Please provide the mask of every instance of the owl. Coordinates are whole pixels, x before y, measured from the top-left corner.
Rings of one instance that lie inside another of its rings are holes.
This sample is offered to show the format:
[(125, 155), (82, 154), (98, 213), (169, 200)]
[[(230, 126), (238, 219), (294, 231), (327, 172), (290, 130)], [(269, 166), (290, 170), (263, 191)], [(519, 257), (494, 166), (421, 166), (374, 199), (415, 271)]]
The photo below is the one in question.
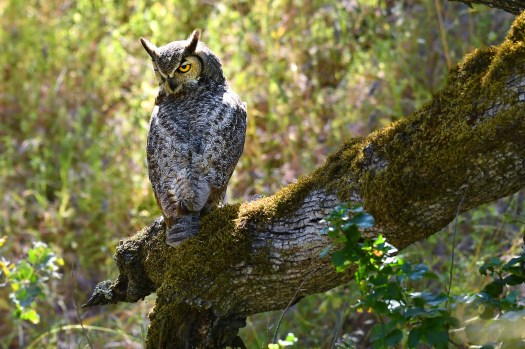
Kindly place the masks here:
[(157, 202), (163, 214), (167, 226), (166, 243), (171, 246), (176, 246), (183, 240), (196, 234), (199, 229), (200, 216), (217, 207), (224, 198), (228, 182), (243, 151), (246, 128), (246, 105), (230, 87), (223, 74), (220, 59), (200, 40), (201, 30), (195, 30), (187, 40), (175, 41), (161, 47), (157, 47), (146, 39), (140, 38), (142, 45), (152, 59), (154, 72), (159, 83), (159, 88), (151, 118), (147, 141), (147, 159), (149, 176)]

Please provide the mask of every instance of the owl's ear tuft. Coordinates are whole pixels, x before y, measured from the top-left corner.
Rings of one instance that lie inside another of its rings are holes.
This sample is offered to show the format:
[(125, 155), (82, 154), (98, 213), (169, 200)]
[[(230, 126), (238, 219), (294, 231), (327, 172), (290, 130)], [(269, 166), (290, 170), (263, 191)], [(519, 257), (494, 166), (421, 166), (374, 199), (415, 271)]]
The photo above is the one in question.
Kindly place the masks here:
[(188, 46), (186, 47), (186, 51), (189, 53), (194, 53), (196, 49), (198, 43), (200, 39), (201, 34), (201, 30), (199, 29), (195, 29), (189, 37), (188, 40)]
[(153, 60), (158, 56), (158, 51), (157, 47), (146, 39), (142, 37), (141, 36), (140, 40), (145, 50), (146, 50)]

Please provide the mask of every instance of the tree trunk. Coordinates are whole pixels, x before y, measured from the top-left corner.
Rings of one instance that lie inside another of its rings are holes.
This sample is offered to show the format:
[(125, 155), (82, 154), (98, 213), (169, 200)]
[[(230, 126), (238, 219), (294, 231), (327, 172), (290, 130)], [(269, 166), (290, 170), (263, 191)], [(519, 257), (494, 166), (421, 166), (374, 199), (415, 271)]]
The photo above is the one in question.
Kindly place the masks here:
[(320, 168), (270, 197), (217, 209), (203, 218), (200, 233), (175, 248), (165, 245), (165, 227), (161, 218), (134, 236), (119, 243), (115, 256), (120, 272), (118, 280), (100, 282), (86, 306), (124, 301), (135, 302), (153, 292), (158, 295), (147, 337), (147, 348), (223, 348), (233, 342), (246, 317), (260, 312), (281, 309), (307, 295), (325, 291), (352, 280), (353, 272), (337, 273), (328, 258), (320, 258), (319, 253), (331, 242), (318, 232), (324, 227), (322, 219), (341, 202), (361, 203), (376, 219), (376, 226), (365, 234), (371, 236), (382, 233), (390, 243), (401, 249), (440, 230), (454, 218), (460, 202), (462, 212), (513, 193), (525, 187), (525, 14), (517, 18), (506, 39), (500, 46), (477, 50), (465, 57), (451, 73), (447, 84), (431, 101), (413, 114), (364, 138), (351, 138)]

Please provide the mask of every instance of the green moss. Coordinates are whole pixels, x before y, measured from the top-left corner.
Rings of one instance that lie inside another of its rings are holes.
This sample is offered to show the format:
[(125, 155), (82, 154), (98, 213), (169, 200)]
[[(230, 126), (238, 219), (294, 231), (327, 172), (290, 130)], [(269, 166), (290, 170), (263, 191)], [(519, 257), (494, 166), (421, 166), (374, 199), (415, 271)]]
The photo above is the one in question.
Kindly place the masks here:
[(151, 322), (148, 332), (146, 348), (171, 348), (177, 345), (182, 348), (183, 344), (179, 342), (184, 338), (191, 340), (196, 334), (189, 331), (193, 323), (184, 320), (191, 319), (195, 322), (198, 321), (192, 308), (184, 303), (170, 302), (160, 304), (157, 302), (153, 312), (149, 315)]
[[(200, 232), (196, 237), (186, 240), (177, 248), (165, 247), (162, 252), (170, 269), (163, 271), (164, 287), (170, 287), (164, 291), (175, 294), (192, 293), (191, 286), (186, 283), (192, 280), (197, 281), (202, 278), (214, 277), (221, 269), (227, 267), (234, 257), (244, 260), (245, 256), (237, 255), (246, 249), (242, 248), (249, 242), (248, 237), (239, 230), (234, 223), (238, 213), (239, 205), (233, 205), (222, 208), (219, 214), (210, 214), (202, 219)], [(165, 269), (165, 264), (158, 267)]]
[[(434, 96), (432, 101), (415, 113), (396, 123), (367, 137), (365, 142), (372, 145), (378, 152), (378, 156), (389, 164), (384, 169), (370, 170), (359, 174), (359, 189), (365, 199), (365, 208), (384, 223), (395, 226), (412, 218), (412, 203), (423, 202), (428, 198), (435, 198), (437, 191), (447, 195), (445, 188), (459, 188), (469, 182), (465, 176), (467, 168), (477, 168), (482, 161), (484, 155), (510, 141), (508, 137), (517, 126), (520, 119), (515, 115), (523, 115), (522, 106), (517, 106), (482, 120), (477, 119), (493, 107), (494, 100), (508, 106), (507, 99), (516, 97), (504, 88), (510, 76), (518, 70), (522, 75), (525, 64), (525, 47), (523, 42), (508, 39), (501, 46), (477, 50), (465, 57), (451, 73), (445, 88)], [(352, 167), (356, 172), (361, 168), (369, 168), (365, 164), (366, 160), (361, 156), (356, 156)], [(523, 16), (519, 16), (512, 30), (523, 32)], [(518, 35), (508, 35), (515, 40)]]
[(513, 43), (524, 42), (525, 42), (525, 11), (518, 16), (516, 18), (511, 29), (510, 29), (508, 34), (506, 40)]

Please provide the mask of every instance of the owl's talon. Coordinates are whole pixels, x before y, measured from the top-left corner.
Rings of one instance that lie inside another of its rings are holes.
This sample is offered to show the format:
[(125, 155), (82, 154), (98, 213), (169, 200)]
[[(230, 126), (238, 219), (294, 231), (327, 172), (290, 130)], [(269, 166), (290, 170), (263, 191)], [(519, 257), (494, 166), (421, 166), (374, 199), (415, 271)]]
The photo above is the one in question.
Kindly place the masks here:
[(182, 233), (177, 234), (171, 235), (167, 234), (166, 237), (166, 244), (172, 247), (176, 247), (180, 245), (183, 241), (193, 236), (192, 234)]
[(176, 247), (182, 242), (187, 239), (194, 236), (198, 233), (200, 226), (199, 220), (200, 216), (199, 214), (188, 214), (190, 215), (176, 216), (172, 218), (173, 225), (166, 231), (166, 242), (169, 246)]

